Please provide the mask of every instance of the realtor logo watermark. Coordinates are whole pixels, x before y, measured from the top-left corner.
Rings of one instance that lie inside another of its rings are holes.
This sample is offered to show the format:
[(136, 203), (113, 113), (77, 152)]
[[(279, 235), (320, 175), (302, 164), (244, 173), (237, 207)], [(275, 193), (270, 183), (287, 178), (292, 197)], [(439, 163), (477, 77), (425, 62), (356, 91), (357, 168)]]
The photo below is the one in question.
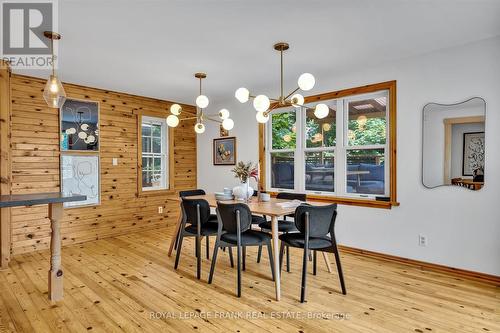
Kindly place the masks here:
[[(44, 36), (44, 31), (53, 31), (57, 32), (57, 0), (33, 1), (23, 1), (3, 0), (1, 3), (1, 16), (2, 20), (1, 29), (1, 56), (3, 60), (9, 61), (12, 67), (18, 69), (47, 69), (51, 68), (52, 62), (50, 44), (50, 40)], [(54, 43), (54, 50), (57, 55), (57, 43)]]

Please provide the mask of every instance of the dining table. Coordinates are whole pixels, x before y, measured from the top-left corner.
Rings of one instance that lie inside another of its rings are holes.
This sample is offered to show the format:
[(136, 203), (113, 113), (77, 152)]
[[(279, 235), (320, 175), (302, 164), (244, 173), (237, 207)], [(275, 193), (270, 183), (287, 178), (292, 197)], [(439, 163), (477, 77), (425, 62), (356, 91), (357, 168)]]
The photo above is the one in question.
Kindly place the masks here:
[[(275, 282), (276, 300), (279, 301), (281, 297), (280, 276), (280, 260), (278, 240), (279, 232), (278, 225), (279, 221), (278, 218), (284, 216), (294, 213), (296, 206), (284, 205), (282, 204), (291, 200), (272, 198), (268, 201), (261, 201), (256, 197), (252, 197), (248, 202), (237, 200), (226, 200), (220, 202), (227, 203), (246, 203), (253, 214), (258, 215), (269, 216), (271, 220), (272, 247), (274, 260)], [(182, 209), (180, 209), (179, 217), (174, 231), (171, 240), (168, 253), (168, 256), (171, 256), (178, 233), (182, 224)], [(215, 208), (217, 207), (217, 201), (214, 194), (208, 194), (204, 195), (190, 196), (189, 199), (203, 199), (207, 201), (210, 207)], [(327, 205), (332, 203), (316, 201), (306, 201), (307, 203), (315, 205)], [(325, 252), (324, 259), (329, 272), (331, 272), (331, 266)], [(182, 203), (182, 199), (177, 197), (172, 197), (167, 200), (173, 200), (179, 202), (180, 206)]]

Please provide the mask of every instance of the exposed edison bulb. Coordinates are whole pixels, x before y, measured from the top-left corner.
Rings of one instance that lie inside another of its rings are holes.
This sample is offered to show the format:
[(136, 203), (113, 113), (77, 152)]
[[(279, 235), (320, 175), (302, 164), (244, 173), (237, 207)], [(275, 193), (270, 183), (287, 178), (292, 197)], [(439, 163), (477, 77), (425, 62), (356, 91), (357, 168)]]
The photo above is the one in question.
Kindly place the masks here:
[(299, 107), (303, 105), (304, 103), (304, 97), (300, 94), (294, 94), (291, 98), (291, 102), (294, 107)]
[(51, 82), (50, 87), (50, 89), (49, 87), (51, 93), (56, 93), (60, 90), (59, 89), (57, 82), (53, 82), (55, 81)]
[(256, 120), (260, 123), (266, 123), (268, 121), (270, 117), (263, 112), (257, 112), (256, 115)]
[(249, 90), (243, 87), (236, 89), (235, 96), (236, 98), (239, 102), (244, 103), (248, 101), (250, 93), (249, 94)]
[(182, 111), (182, 107), (178, 104), (172, 104), (170, 108), (170, 111), (173, 115), (178, 116)]
[(283, 137), (283, 140), (288, 143), (291, 142), (292, 138), (291, 135), (287, 134), (286, 133)]
[(179, 122), (179, 118), (176, 115), (172, 114), (173, 115), (169, 115), (166, 120), (168, 126), (173, 127), (174, 127), (178, 126)]
[(204, 124), (200, 123), (196, 123), (194, 127), (196, 133), (201, 134), (205, 132), (205, 128)]
[(329, 113), (329, 108), (326, 104), (320, 103), (322, 104), (317, 104), (315, 108), (314, 115), (319, 119), (325, 118)]
[(231, 130), (234, 126), (234, 121), (232, 119), (228, 118), (223, 120), (222, 125), (225, 130)]
[(230, 115), (229, 111), (226, 109), (221, 109), (219, 112), (219, 117), (223, 120), (228, 119)]
[(209, 103), (209, 100), (207, 96), (203, 95), (199, 95), (196, 99), (196, 104), (199, 108), (203, 108), (202, 109), (207, 107)]
[(270, 105), (270, 101), (268, 97), (264, 95), (259, 95), (257, 96), (256, 96), (253, 102), (253, 105), (256, 110), (256, 111), (261, 112), (267, 111), (269, 109)]
[(300, 89), (304, 91), (308, 91), (312, 89), (314, 87), (315, 83), (315, 79), (313, 75), (309, 73), (304, 73), (299, 77), (298, 81), (298, 85)]
[(327, 132), (328, 130), (329, 132), (331, 128), (331, 124), (328, 123), (324, 123), (322, 126), (323, 130)]

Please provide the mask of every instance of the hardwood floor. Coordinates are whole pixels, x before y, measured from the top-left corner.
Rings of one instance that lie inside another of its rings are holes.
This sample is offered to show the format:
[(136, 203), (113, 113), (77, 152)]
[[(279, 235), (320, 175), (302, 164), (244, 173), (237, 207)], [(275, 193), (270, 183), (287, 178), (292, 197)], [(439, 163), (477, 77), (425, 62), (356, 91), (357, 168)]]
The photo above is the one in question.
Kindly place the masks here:
[(274, 288), (265, 250), (260, 265), (255, 262), (256, 250), (247, 250), (247, 266), (243, 276), (242, 298), (236, 298), (236, 271), (229, 266), (228, 253), (220, 252), (212, 286), (206, 283), (210, 261), (203, 259), (202, 280), (196, 280), (194, 244), (191, 238), (185, 241), (178, 271), (173, 270), (174, 257), (166, 257), (171, 229), (164, 228), (101, 240), (63, 248), (63, 263), (65, 270), (64, 300), (54, 305), (47, 300), (47, 276), (49, 252), (45, 251), (15, 256), (9, 269), (0, 273), (0, 331), (41, 332), (85, 332), (89, 331), (106, 332), (124, 331), (131, 332), (174, 332), (189, 331), (212, 332), (426, 332), (500, 332), (500, 286), (459, 278), (455, 276), (421, 270), (412, 266), (344, 253), (342, 259), (348, 294), (342, 296), (336, 273), (329, 274), (322, 259), (318, 259), (318, 276), (308, 275), (307, 303), (299, 304), (301, 252), (291, 249), (291, 273), (282, 272), (282, 301), (274, 301)]

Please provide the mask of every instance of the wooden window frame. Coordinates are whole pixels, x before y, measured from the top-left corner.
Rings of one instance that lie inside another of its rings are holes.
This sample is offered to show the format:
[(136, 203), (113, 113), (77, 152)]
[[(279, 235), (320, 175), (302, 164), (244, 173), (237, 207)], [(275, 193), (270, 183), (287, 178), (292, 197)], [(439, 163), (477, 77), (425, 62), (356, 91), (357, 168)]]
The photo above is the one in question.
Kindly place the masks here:
[(137, 113), (137, 197), (145, 196), (149, 196), (169, 194), (175, 193), (174, 184), (174, 168), (175, 164), (174, 159), (174, 129), (167, 125), (168, 145), (167, 157), (168, 169), (168, 185), (166, 189), (148, 190), (143, 190), (142, 185), (142, 120), (143, 116), (146, 117), (167, 118), (166, 114), (160, 112), (148, 111), (141, 111)]
[[(389, 97), (389, 150), (387, 153), (389, 157), (389, 201), (379, 201), (371, 199), (356, 198), (307, 194), (308, 199), (330, 202), (339, 204), (389, 209), (393, 206), (399, 206), (397, 199), (397, 157), (396, 153), (397, 143), (397, 81), (393, 80), (374, 84), (324, 93), (305, 97), (305, 103), (311, 103), (348, 97), (358, 95), (378, 92), (387, 89)], [(266, 170), (266, 131), (265, 124), (259, 124), (259, 158), (260, 170)], [(266, 190), (266, 176), (265, 172), (260, 176), (259, 186), (261, 190)], [(272, 192), (272, 195), (277, 194)]]

